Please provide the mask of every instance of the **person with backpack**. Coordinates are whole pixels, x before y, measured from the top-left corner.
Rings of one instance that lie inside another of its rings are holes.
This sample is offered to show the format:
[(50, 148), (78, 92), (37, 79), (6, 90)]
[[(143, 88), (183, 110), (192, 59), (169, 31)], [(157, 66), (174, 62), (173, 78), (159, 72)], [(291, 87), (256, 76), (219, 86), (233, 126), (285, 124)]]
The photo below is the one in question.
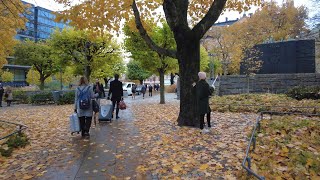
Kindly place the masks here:
[[(211, 125), (210, 121), (211, 119), (210, 118), (211, 110), (209, 104), (209, 97), (211, 94), (209, 85), (206, 81), (206, 73), (204, 72), (200, 72), (198, 73), (199, 79), (199, 81), (195, 83), (193, 83), (193, 85), (196, 97), (196, 103), (197, 113), (200, 117), (200, 125), (201, 133), (206, 133), (210, 132)], [(208, 129), (204, 129), (204, 118), (206, 114), (207, 118)]]
[[(115, 79), (114, 80), (110, 82), (110, 87), (107, 100), (110, 100), (110, 94), (112, 94), (111, 99), (111, 100), (113, 104), (112, 115), (113, 113), (116, 105), (116, 119), (117, 119), (121, 118), (118, 116), (119, 112), (119, 103), (122, 99), (123, 101), (123, 87), (122, 82), (118, 80), (120, 75), (116, 74), (114, 76)], [(112, 117), (113, 119), (113, 114)]]
[(79, 118), (80, 124), (80, 128), (82, 137), (86, 136), (90, 136), (89, 132), (91, 125), (93, 112), (92, 101), (96, 96), (97, 98), (99, 94), (94, 94), (93, 87), (88, 84), (88, 81), (86, 77), (81, 77), (79, 81), (79, 85), (76, 89), (75, 96), (75, 102), (74, 106), (75, 108), (74, 110), (77, 114)]
[(153, 97), (152, 96), (153, 86), (150, 84), (148, 88), (149, 90), (149, 96)]

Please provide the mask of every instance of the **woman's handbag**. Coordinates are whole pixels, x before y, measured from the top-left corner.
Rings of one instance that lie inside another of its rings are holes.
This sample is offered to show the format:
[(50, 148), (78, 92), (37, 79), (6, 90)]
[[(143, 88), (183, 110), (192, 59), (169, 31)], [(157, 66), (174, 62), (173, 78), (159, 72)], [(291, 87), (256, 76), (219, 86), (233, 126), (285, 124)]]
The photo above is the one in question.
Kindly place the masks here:
[(99, 105), (96, 100), (92, 100), (92, 108), (95, 113), (99, 112), (100, 107), (99, 106)]
[(126, 105), (124, 101), (122, 99), (119, 103), (119, 109), (124, 110), (126, 109)]

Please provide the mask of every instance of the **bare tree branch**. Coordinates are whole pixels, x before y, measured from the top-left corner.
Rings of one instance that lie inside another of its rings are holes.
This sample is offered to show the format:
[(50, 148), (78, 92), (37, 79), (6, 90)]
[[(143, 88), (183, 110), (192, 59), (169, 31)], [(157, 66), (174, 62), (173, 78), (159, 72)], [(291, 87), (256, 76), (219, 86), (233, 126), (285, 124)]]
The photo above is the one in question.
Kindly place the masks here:
[(170, 57), (177, 59), (176, 52), (177, 51), (171, 50), (170, 50), (163, 48), (160, 47), (155, 44), (147, 33), (145, 29), (142, 24), (139, 11), (136, 5), (136, 4), (135, 0), (134, 0), (132, 4), (132, 8), (134, 13), (136, 26), (139, 31), (139, 32), (141, 36), (145, 41), (150, 48), (156, 51), (156, 52), (164, 55)]

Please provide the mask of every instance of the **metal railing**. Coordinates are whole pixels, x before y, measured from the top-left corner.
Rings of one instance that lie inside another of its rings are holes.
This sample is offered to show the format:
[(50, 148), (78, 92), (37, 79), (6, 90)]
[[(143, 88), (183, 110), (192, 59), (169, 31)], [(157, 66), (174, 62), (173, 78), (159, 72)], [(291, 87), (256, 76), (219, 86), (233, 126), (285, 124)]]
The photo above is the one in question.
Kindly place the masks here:
[[(320, 117), (320, 114), (301, 113), (289, 112), (283, 112), (267, 111), (263, 111), (261, 112), (260, 112), (258, 117), (257, 117), (255, 125), (253, 128), (252, 132), (248, 145), (246, 149), (246, 154), (244, 158), (242, 163), (242, 167), (248, 172), (248, 174), (252, 175), (258, 179), (261, 180), (265, 180), (265, 178), (264, 177), (259, 175), (251, 169), (251, 159), (249, 155), (250, 152), (254, 152), (256, 144), (256, 140), (257, 136), (256, 132), (260, 132), (261, 125), (260, 122), (261, 121), (263, 120), (264, 114), (269, 114), (270, 116), (275, 115), (279, 116), (284, 115), (295, 115), (312, 116), (316, 116)], [(314, 107), (301, 107), (304, 108), (316, 108)], [(250, 150), (250, 149), (252, 145), (252, 150)], [(318, 108), (320, 107), (315, 107)]]
[(17, 134), (21, 134), (21, 130), (22, 131), (28, 128), (27, 126), (20, 124), (12, 122), (4, 121), (5, 120), (0, 120), (0, 124), (1, 123), (11, 124), (14, 125), (18, 127), (18, 129), (17, 129), (13, 132), (8, 135), (4, 136), (5, 137), (0, 137), (0, 141), (1, 140), (11, 137), (9, 136), (14, 136), (12, 135), (19, 133)]

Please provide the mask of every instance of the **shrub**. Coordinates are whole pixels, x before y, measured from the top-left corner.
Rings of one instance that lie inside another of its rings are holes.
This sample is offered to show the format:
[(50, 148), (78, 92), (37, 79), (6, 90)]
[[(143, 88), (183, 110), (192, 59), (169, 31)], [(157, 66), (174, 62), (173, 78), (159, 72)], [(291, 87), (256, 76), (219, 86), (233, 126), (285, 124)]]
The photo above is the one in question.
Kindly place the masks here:
[(32, 104), (48, 104), (54, 102), (52, 92), (45, 92), (43, 91), (41, 92), (30, 96), (30, 100)]
[(298, 100), (307, 99), (320, 99), (320, 86), (316, 87), (298, 87), (290, 89), (287, 93), (287, 96), (294, 98)]
[(26, 91), (23, 91), (19, 90), (17, 91), (13, 91), (13, 97), (16, 101), (17, 103), (21, 103), (26, 104), (30, 102), (29, 96), (28, 96)]
[(61, 95), (58, 101), (59, 106), (60, 105), (67, 104), (73, 104), (75, 99), (75, 91), (68, 91), (70, 92), (65, 92), (65, 93)]
[(29, 138), (23, 133), (19, 133), (21, 134), (16, 134), (10, 137), (4, 145), (0, 146), (0, 155), (6, 157), (12, 156), (11, 155), (14, 149), (22, 147), (24, 147), (29, 144)]

